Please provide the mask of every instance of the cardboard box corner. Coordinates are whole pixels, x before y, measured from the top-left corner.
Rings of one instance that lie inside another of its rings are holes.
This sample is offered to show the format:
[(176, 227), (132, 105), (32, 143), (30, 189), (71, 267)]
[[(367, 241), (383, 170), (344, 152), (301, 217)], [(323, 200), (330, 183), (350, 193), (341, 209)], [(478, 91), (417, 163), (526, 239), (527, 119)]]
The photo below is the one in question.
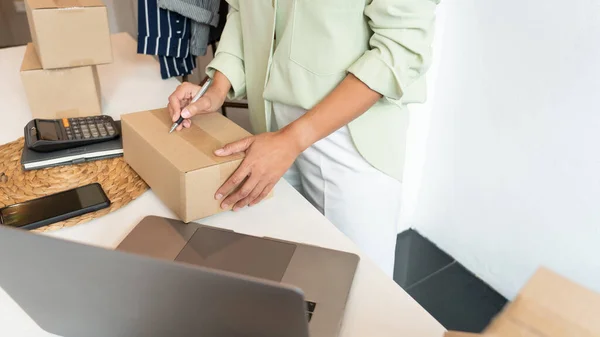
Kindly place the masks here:
[(444, 337), (469, 337), (482, 336), (511, 337), (515, 336), (524, 337), (600, 337), (600, 294), (582, 286), (546, 267), (542, 266), (536, 270), (520, 291), (514, 300), (508, 303), (500, 313), (495, 317), (480, 335), (448, 331)]

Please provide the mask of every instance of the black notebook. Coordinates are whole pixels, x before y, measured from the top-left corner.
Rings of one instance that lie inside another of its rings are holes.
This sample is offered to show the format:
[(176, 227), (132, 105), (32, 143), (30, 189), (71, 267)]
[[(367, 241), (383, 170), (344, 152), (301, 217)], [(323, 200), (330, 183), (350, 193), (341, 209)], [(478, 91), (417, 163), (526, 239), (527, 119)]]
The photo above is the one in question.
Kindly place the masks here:
[[(36, 152), (24, 147), (21, 159), (21, 163), (24, 170), (35, 170), (50, 167), (77, 164), (98, 160), (119, 157), (123, 155), (122, 136), (118, 138), (104, 142), (68, 149), (45, 153)], [(121, 131), (121, 121), (115, 121), (119, 132)]]

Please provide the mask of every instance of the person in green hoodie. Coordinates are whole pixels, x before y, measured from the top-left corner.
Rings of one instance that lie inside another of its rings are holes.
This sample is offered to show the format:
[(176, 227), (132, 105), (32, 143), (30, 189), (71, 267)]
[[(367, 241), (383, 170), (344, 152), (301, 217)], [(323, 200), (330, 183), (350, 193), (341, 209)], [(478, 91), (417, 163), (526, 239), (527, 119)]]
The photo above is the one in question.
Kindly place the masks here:
[(218, 111), (226, 99), (247, 98), (254, 136), (227, 145), (215, 152), (216, 156), (226, 156), (245, 151), (246, 156), (239, 168), (214, 195), (224, 208), (238, 209), (257, 204), (271, 191), (280, 178), (284, 177), (336, 226), (356, 243), (362, 251), (391, 276), (393, 272), (396, 237), (401, 206), (401, 191), (408, 122), (407, 104), (424, 102), (426, 95), (425, 73), (430, 65), (437, 0), (228, 0), (231, 8), (215, 57), (205, 69), (214, 82), (204, 96), (192, 105), (185, 105), (189, 98), (198, 92), (199, 86), (184, 82), (169, 98), (169, 111), (174, 122), (181, 116), (186, 118), (179, 129), (191, 126), (189, 119), (198, 114)]

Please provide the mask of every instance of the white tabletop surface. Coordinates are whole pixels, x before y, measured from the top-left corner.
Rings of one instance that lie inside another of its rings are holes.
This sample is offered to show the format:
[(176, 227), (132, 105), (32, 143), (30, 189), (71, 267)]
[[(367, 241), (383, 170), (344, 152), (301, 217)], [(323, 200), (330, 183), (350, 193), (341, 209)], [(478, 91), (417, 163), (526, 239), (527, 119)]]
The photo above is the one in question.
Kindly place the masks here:
[[(362, 255), (349, 300), (340, 336), (442, 337), (444, 328), (391, 279), (384, 274), (372, 261)], [(235, 213), (225, 213), (201, 220), (203, 224), (230, 229), (244, 233), (312, 244), (360, 254), (356, 246), (283, 180), (276, 186), (275, 197), (254, 207)], [(179, 83), (176, 79), (162, 80), (159, 74), (159, 65), (151, 56), (136, 55), (136, 43), (128, 34), (113, 35), (114, 64), (99, 66), (104, 114), (118, 118), (122, 114), (164, 107), (168, 96)], [(48, 235), (113, 249), (146, 214), (176, 218), (174, 214), (162, 204), (152, 192), (148, 191), (139, 198), (120, 210), (85, 224), (48, 233)], [(12, 141), (22, 136), (23, 127), (31, 118), (28, 106), (19, 75), (19, 70), (25, 47), (0, 49), (0, 145)], [(0, 287), (0, 336), (48, 337), (53, 335), (41, 330), (11, 298)]]

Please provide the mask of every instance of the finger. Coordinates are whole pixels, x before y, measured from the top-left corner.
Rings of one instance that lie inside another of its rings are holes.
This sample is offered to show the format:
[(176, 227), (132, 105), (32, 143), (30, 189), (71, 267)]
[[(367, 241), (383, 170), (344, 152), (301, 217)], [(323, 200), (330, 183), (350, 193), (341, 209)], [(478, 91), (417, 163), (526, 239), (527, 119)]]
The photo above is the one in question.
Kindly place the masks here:
[(272, 190), (276, 184), (275, 183), (271, 183), (267, 185), (259, 195), (257, 198), (250, 202), (249, 206), (251, 207), (259, 203), (265, 199), (269, 194)]
[(180, 85), (177, 88), (169, 97), (169, 106), (173, 122), (177, 121), (180, 115), (182, 107), (187, 104), (187, 100), (199, 90), (197, 86), (187, 82), (185, 82)]
[(215, 155), (220, 156), (228, 156), (237, 153), (243, 152), (247, 150), (253, 142), (254, 141), (254, 137), (249, 137), (239, 141), (231, 143), (226, 145), (222, 148), (215, 151)]
[(185, 119), (182, 124), (184, 124), (182, 125), (186, 128), (190, 128), (192, 123), (191, 122), (189, 119)]
[(249, 175), (251, 176), (241, 185), (241, 187), (229, 195), (222, 203), (222, 209), (228, 209), (230, 206), (235, 205), (241, 200), (249, 196), (260, 182), (260, 176), (256, 175), (256, 176)]
[(181, 103), (180, 105), (181, 100), (178, 98), (177, 91), (176, 92), (172, 94), (169, 98), (169, 103), (168, 105), (171, 116), (173, 122), (177, 121), (180, 115)]
[(234, 188), (242, 183), (250, 173), (250, 171), (243, 161), (242, 164), (238, 168), (217, 191), (215, 194), (215, 199), (220, 200), (226, 195), (230, 193)]
[(195, 102), (185, 107), (181, 113), (181, 116), (186, 119), (202, 113), (206, 113), (210, 108), (211, 104), (210, 99), (206, 97), (202, 97)]
[(239, 201), (234, 205), (233, 210), (236, 211), (247, 206), (248, 205), (257, 198), (259, 197), (259, 196), (266, 187), (269, 184), (267, 180), (263, 179), (256, 186), (248, 196)]
[(177, 126), (176, 131), (180, 131), (184, 128), (183, 127), (181, 124)]

